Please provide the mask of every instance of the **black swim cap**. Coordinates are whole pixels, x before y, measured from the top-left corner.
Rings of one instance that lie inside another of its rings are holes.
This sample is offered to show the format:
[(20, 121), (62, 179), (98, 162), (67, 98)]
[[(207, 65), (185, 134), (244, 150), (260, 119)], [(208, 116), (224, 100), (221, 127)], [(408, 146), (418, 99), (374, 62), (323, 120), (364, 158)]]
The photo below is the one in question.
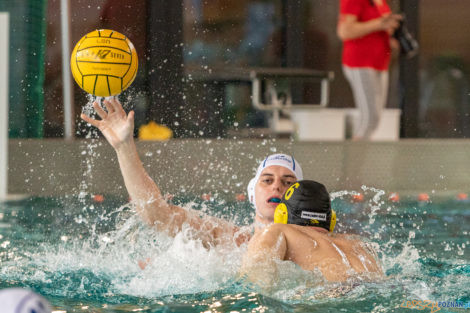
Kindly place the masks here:
[(324, 228), (332, 232), (336, 223), (336, 213), (331, 208), (331, 203), (329, 194), (324, 185), (320, 183), (310, 180), (303, 180), (295, 183), (288, 189), (282, 198), (281, 202), (276, 208), (274, 218), (274, 223), (293, 224), (304, 226), (314, 226)]

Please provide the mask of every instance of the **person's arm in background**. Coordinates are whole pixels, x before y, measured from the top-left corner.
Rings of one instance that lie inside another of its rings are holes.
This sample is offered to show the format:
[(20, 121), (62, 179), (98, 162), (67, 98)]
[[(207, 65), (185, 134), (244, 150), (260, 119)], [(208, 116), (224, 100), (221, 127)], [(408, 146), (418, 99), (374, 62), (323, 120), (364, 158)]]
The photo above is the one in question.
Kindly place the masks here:
[(398, 40), (392, 36), (390, 38), (390, 46), (393, 55), (398, 55), (400, 48), (400, 44)]
[(400, 20), (402, 19), (402, 16), (397, 14), (391, 14), (374, 19), (364, 22), (358, 21), (357, 16), (350, 14), (341, 14), (340, 17), (337, 28), (337, 35), (342, 41), (356, 39), (377, 31), (386, 31), (391, 35), (395, 29), (398, 28)]
[(134, 111), (126, 114), (117, 98), (103, 101), (108, 113), (96, 102), (92, 105), (102, 120), (96, 120), (81, 113), (81, 118), (101, 131), (116, 152), (124, 182), (127, 190), (139, 214), (145, 222), (173, 236), (180, 231), (184, 223), (188, 223), (193, 228), (198, 231), (198, 237), (207, 245), (214, 245), (233, 240), (240, 244), (250, 238), (247, 234), (240, 234), (237, 238), (233, 238), (240, 228), (229, 222), (213, 217), (201, 215), (198, 211), (189, 209), (187, 210), (178, 206), (167, 204), (159, 188), (147, 173), (139, 157), (133, 137), (134, 121)]

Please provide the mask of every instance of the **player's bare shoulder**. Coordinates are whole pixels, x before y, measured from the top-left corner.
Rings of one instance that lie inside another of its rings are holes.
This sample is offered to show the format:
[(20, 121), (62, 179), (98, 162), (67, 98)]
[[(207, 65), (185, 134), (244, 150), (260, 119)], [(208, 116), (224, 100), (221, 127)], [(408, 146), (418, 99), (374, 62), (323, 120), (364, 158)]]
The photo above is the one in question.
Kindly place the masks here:
[(347, 234), (333, 233), (335, 234), (330, 234), (330, 237), (335, 244), (343, 245), (351, 247), (358, 246), (362, 246), (366, 245), (366, 244), (361, 236), (352, 234)]

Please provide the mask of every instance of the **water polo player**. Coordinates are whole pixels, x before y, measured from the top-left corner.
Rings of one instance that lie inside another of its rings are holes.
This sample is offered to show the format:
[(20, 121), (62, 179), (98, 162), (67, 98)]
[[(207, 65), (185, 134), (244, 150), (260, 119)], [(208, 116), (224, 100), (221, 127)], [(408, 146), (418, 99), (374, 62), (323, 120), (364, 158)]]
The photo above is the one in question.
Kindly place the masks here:
[(274, 218), (274, 210), (280, 202), (285, 190), (298, 180), (303, 180), (303, 174), (300, 164), (295, 160), (293, 156), (282, 154), (274, 154), (269, 156), (260, 163), (253, 179), (249, 182), (247, 190), (249, 200), (255, 208), (256, 212), (256, 221), (265, 225), (273, 222)]
[(372, 251), (361, 241), (345, 234), (332, 234), (336, 221), (336, 213), (331, 208), (330, 198), (325, 186), (320, 183), (309, 180), (295, 182), (284, 194), (274, 213), (274, 223), (266, 227), (264, 231), (255, 233), (248, 246), (248, 250), (243, 260), (242, 271), (250, 280), (267, 284), (276, 279), (272, 274), (276, 272), (276, 260), (287, 261), (292, 261), (305, 270), (319, 270), (328, 281), (344, 281), (352, 277), (373, 278), (381, 275), (381, 269), (377, 264)]
[[(113, 98), (104, 101), (107, 113), (96, 101), (93, 105), (101, 120), (94, 119), (82, 114), (81, 118), (90, 124), (100, 129), (107, 140), (115, 150), (127, 190), (135, 205), (138, 213), (146, 223), (173, 236), (181, 231), (183, 224), (187, 224), (194, 229), (196, 234), (205, 246), (241, 244), (251, 241), (248, 253), (252, 256), (256, 247), (265, 252), (264, 246), (258, 246), (265, 240), (280, 233), (287, 232), (282, 238), (295, 241), (295, 236), (299, 237), (298, 244), (293, 242), (292, 249), (274, 250), (276, 255), (282, 251), (282, 258), (289, 258), (303, 267), (310, 268), (306, 260), (311, 257), (311, 242), (307, 244), (306, 249), (302, 248), (298, 245), (322, 233), (315, 231), (314, 235), (311, 230), (301, 231), (295, 228), (303, 226), (285, 224), (273, 224), (275, 210), (281, 199), (290, 186), (298, 180), (303, 180), (303, 175), (300, 165), (292, 156), (281, 154), (270, 155), (260, 163), (255, 176), (249, 183), (248, 188), (249, 197), (256, 209), (254, 232), (252, 227), (240, 227), (230, 222), (211, 216), (202, 216), (200, 211), (184, 208), (167, 203), (155, 182), (148, 175), (138, 155), (133, 136), (134, 122), (134, 112), (126, 113), (117, 99)], [(327, 252), (326, 257), (331, 251), (325, 248), (317, 249), (320, 253)], [(296, 258), (291, 258), (290, 251), (296, 251)], [(322, 247), (327, 245), (320, 240)]]
[(299, 181), (292, 185), (286, 192), (280, 203), (276, 208), (274, 216), (274, 222), (284, 224), (294, 224), (302, 226), (312, 226), (324, 228), (330, 232), (333, 232), (336, 222), (336, 215), (335, 211), (331, 209), (331, 203), (329, 194), (323, 184), (310, 180)]
[[(210, 216), (201, 216), (199, 211), (183, 208), (167, 203), (161, 193), (159, 188), (147, 173), (138, 155), (133, 136), (134, 120), (134, 111), (126, 114), (116, 97), (104, 101), (107, 113), (96, 101), (93, 106), (101, 120), (93, 119), (82, 113), (81, 118), (90, 124), (100, 129), (107, 140), (115, 150), (127, 190), (139, 214), (149, 225), (154, 226), (160, 231), (164, 231), (173, 236), (181, 230), (183, 223), (186, 223), (197, 231), (203, 243), (207, 246), (222, 244), (230, 244), (234, 242), (238, 245), (249, 241), (253, 233), (253, 227), (240, 227), (221, 219)], [(296, 181), (303, 178), (300, 166), (292, 156), (276, 154), (268, 157), (259, 165), (256, 175), (251, 181), (248, 188), (250, 198), (256, 208), (255, 225), (255, 232), (263, 226), (273, 222), (274, 211), (282, 196), (289, 186)]]

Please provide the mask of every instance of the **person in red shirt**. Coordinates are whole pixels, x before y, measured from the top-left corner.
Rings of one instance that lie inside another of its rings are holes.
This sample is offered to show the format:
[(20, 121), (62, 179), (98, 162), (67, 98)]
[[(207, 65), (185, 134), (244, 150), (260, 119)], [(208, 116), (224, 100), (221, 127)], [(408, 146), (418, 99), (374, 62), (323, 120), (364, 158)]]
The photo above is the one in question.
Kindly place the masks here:
[[(388, 73), (391, 51), (391, 41), (396, 40), (390, 37), (398, 27), (402, 16), (397, 14), (392, 14), (386, 0), (340, 0), (340, 12), (337, 33), (339, 37), (343, 42), (343, 52), (342, 57), (343, 71), (352, 88), (355, 103), (360, 112), (360, 118), (353, 130), (353, 140), (369, 139), (379, 122), (381, 110), (386, 105), (388, 86)], [(392, 45), (399, 45), (395, 41)]]

